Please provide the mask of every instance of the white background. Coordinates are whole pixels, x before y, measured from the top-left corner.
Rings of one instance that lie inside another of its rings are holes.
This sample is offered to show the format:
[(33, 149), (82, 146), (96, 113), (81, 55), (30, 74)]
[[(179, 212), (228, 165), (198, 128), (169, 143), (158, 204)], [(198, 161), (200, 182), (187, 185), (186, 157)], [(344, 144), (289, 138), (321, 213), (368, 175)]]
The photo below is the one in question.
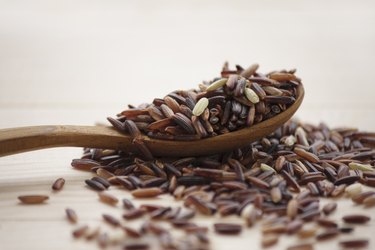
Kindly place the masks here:
[[(200, 81), (210, 79), (218, 75), (224, 61), (245, 66), (258, 62), (264, 72), (275, 69), (296, 68), (306, 87), (306, 97), (298, 116), (302, 119), (316, 123), (323, 120), (331, 125), (356, 126), (365, 129), (375, 129), (372, 116), (374, 107), (375, 73), (373, 59), (375, 55), (375, 1), (320, 0), (316, 1), (288, 0), (284, 1), (219, 1), (215, 0), (201, 1), (86, 1), (82, 0), (66, 1), (2, 1), (0, 3), (0, 112), (5, 112), (0, 121), (0, 127), (34, 124), (41, 124), (46, 121), (42, 113), (30, 116), (26, 123), (22, 117), (28, 116), (31, 110), (53, 110), (59, 114), (52, 122), (70, 124), (76, 122), (87, 124), (103, 119), (103, 115), (112, 115), (126, 107), (127, 103), (138, 104), (163, 96), (173, 89), (195, 87)], [(88, 119), (76, 120), (69, 111), (79, 109), (103, 109), (102, 113), (90, 114)]]

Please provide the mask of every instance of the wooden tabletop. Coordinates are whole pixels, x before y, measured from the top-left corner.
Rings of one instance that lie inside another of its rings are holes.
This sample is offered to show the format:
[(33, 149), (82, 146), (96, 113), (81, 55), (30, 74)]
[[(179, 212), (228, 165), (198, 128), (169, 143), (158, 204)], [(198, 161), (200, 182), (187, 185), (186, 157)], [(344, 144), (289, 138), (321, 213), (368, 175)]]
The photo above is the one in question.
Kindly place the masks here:
[[(363, 130), (375, 131), (375, 96), (373, 60), (375, 53), (375, 31), (372, 27), (375, 20), (375, 3), (371, 1), (302, 1), (298, 0), (276, 1), (197, 1), (88, 1), (82, 0), (63, 3), (40, 0), (32, 3), (27, 1), (0, 1), (0, 128), (50, 124), (92, 125), (124, 109), (128, 103), (138, 104), (163, 95), (174, 89), (195, 87), (201, 81), (218, 75), (222, 62), (226, 60), (246, 66), (258, 61), (261, 71), (296, 67), (305, 85), (306, 97), (297, 115), (299, 119), (316, 124), (323, 121), (332, 126), (358, 127)], [(96, 193), (85, 187), (84, 180), (91, 177), (91, 173), (74, 170), (70, 165), (71, 159), (80, 157), (82, 148), (58, 148), (38, 151), (0, 158), (0, 249), (10, 250), (29, 249), (97, 249), (97, 244), (71, 238), (71, 232), (75, 227), (66, 221), (64, 209), (69, 206), (77, 211), (81, 223), (103, 226), (101, 214), (106, 213), (120, 216), (122, 210), (99, 203)], [(238, 237), (219, 237), (212, 232), (212, 223), (219, 221), (240, 221), (234, 217), (223, 218), (198, 216), (195, 221), (209, 226), (213, 249), (261, 249), (259, 225), (245, 231)], [(353, 204), (351, 200), (343, 198), (337, 200), (340, 209), (331, 216), (338, 219), (344, 214), (356, 212), (374, 216), (374, 209), (364, 209)], [(51, 197), (45, 205), (20, 205), (17, 196), (26, 194), (45, 194)], [(375, 219), (366, 225), (357, 227), (351, 236), (371, 238), (375, 231)], [(155, 203), (176, 206), (181, 204), (164, 195), (160, 198), (135, 203)], [(277, 246), (269, 249), (281, 249), (299, 242), (297, 238), (283, 236)], [(51, 191), (52, 182), (60, 176), (66, 179), (64, 190), (56, 193)], [(319, 243), (315, 249), (337, 249), (337, 240)], [(128, 192), (111, 187), (110, 192), (120, 198), (130, 197)], [(368, 249), (375, 249), (375, 242), (372, 238)], [(112, 238), (120, 232), (112, 231)], [(130, 222), (135, 225), (142, 221)]]

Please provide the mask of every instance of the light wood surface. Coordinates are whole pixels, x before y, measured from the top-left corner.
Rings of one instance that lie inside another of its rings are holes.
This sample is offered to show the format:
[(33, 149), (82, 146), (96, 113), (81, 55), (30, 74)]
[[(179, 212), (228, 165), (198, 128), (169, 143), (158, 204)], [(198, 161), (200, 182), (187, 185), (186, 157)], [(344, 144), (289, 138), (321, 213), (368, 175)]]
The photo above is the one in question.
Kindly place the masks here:
[[(128, 103), (137, 104), (165, 94), (174, 89), (195, 87), (201, 80), (217, 76), (224, 60), (246, 66), (258, 61), (263, 72), (275, 69), (298, 67), (297, 75), (303, 79), (307, 95), (297, 115), (301, 120), (317, 124), (322, 121), (332, 126), (358, 127), (364, 130), (375, 131), (375, 98), (373, 60), (375, 53), (375, 5), (374, 1), (325, 0), (309, 1), (294, 0), (278, 1), (221, 1), (216, 0), (171, 1), (165, 0), (151, 1), (50, 1), (44, 0), (22, 1), (0, 1), (0, 128), (53, 124), (91, 125), (123, 110)], [(78, 148), (55, 148), (0, 158), (0, 250), (33, 249), (38, 250), (61, 249), (97, 249), (96, 245), (71, 239), (71, 231), (74, 227), (65, 221), (64, 209), (69, 206), (76, 210), (82, 222), (92, 225), (102, 225), (101, 214), (105, 212), (120, 216), (122, 209), (109, 207), (98, 202), (97, 194), (85, 187), (83, 180), (92, 177), (90, 173), (73, 170), (70, 166), (71, 159), (80, 157), (82, 150)], [(239, 237), (219, 237), (211, 232), (213, 250), (233, 249), (261, 249), (259, 227), (245, 230)], [(339, 209), (332, 217), (339, 219), (342, 215), (356, 212), (374, 216), (374, 209), (363, 209), (347, 199), (338, 199)], [(17, 195), (44, 193), (51, 197), (47, 204), (32, 206), (19, 205)], [(373, 219), (366, 226), (357, 226), (353, 235), (340, 237), (344, 239), (354, 236), (371, 238), (369, 249), (375, 249), (375, 223)], [(62, 192), (52, 193), (50, 186), (59, 176), (67, 180)], [(201, 216), (194, 220), (209, 226), (215, 221), (237, 221), (235, 217), (213, 219)], [(294, 237), (282, 237), (280, 243), (271, 250), (282, 249), (299, 241)], [(336, 239), (318, 244), (315, 249), (338, 249)], [(178, 204), (166, 197), (160, 199), (143, 201), (172, 205)], [(128, 192), (114, 188), (109, 191), (119, 198), (129, 197)]]

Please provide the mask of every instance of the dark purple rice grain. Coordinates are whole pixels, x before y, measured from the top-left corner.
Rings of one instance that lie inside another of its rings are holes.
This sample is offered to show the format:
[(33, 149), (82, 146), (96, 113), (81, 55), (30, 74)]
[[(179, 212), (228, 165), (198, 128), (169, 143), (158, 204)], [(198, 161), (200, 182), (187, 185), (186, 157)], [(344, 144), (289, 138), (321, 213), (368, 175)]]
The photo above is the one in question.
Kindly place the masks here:
[(177, 113), (172, 116), (173, 121), (183, 128), (188, 134), (195, 134), (195, 130), (190, 119), (183, 114), (181, 113)]
[(125, 226), (120, 227), (122, 228), (128, 237), (135, 238), (139, 238), (143, 235), (140, 232), (132, 228)]
[(107, 120), (110, 122), (113, 127), (122, 132), (127, 133), (127, 130), (122, 122), (116, 119), (109, 117), (107, 117)]
[(139, 115), (133, 120), (136, 124), (137, 122), (150, 123), (154, 121), (149, 115)]
[[(165, 117), (169, 118), (170, 117), (174, 114), (173, 110), (166, 105), (164, 104), (163, 104), (160, 106), (161, 110), (165, 116)], [(189, 100), (191, 100), (190, 98)]]
[(152, 176), (156, 176), (156, 174), (150, 167), (143, 163), (137, 162), (136, 160), (136, 163), (138, 170), (144, 174), (146, 174)]
[(360, 177), (355, 175), (356, 176), (347, 176), (337, 179), (334, 184), (337, 186), (343, 184), (349, 185), (354, 183), (360, 179)]
[(355, 214), (350, 214), (352, 215), (347, 215), (343, 217), (342, 218), (344, 222), (354, 224), (364, 224), (368, 222), (371, 218), (365, 215)]
[(170, 117), (163, 119), (150, 123), (147, 127), (147, 130), (152, 130), (152, 131), (156, 130), (160, 130), (161, 131), (167, 127), (173, 124), (172, 122), (172, 118)]
[(134, 186), (135, 187), (137, 187), (138, 188), (143, 186), (143, 184), (142, 180), (138, 177), (134, 175), (130, 175), (129, 174), (128, 179)]
[(231, 108), (232, 104), (231, 101), (227, 101), (229, 102), (226, 102), (223, 114), (221, 118), (221, 125), (223, 125), (227, 124), (228, 121), (231, 114)]
[(148, 187), (156, 187), (160, 186), (167, 181), (165, 180), (167, 179), (161, 178), (156, 177), (151, 179), (150, 179), (143, 182), (143, 187), (147, 188)]
[(153, 211), (149, 214), (151, 219), (157, 220), (155, 219), (160, 219), (167, 213), (170, 211), (171, 211), (171, 207), (160, 207), (160, 208)]
[(237, 181), (226, 181), (222, 183), (223, 187), (224, 187), (230, 190), (243, 190), (247, 189), (248, 186), (244, 183)]
[(259, 64), (254, 64), (252, 65), (244, 70), (244, 71), (241, 72), (241, 76), (245, 78), (249, 78), (249, 77), (253, 76), (259, 67)]
[(160, 188), (154, 187), (150, 187), (152, 188), (146, 188), (136, 189), (131, 192), (132, 196), (136, 198), (151, 198), (156, 197), (163, 193), (163, 190)]
[(102, 214), (103, 219), (109, 224), (115, 227), (121, 226), (119, 225), (121, 224), (119, 220), (112, 216), (107, 214)]
[(154, 106), (151, 106), (147, 108), (148, 112), (148, 113), (153, 119), (157, 121), (166, 118), (158, 108)]
[(352, 227), (343, 227), (339, 228), (340, 232), (343, 233), (350, 233), (354, 231), (354, 228)]
[(139, 209), (135, 208), (137, 209), (131, 209), (125, 213), (123, 214), (123, 218), (129, 220), (131, 220), (136, 219), (141, 217), (145, 214), (145, 210), (143, 209)]
[(226, 216), (230, 215), (235, 214), (239, 207), (239, 204), (234, 203), (232, 204), (228, 204), (224, 206), (221, 206), (218, 210), (219, 214), (222, 216)]
[(271, 186), (268, 183), (256, 177), (248, 176), (246, 176), (246, 178), (248, 182), (256, 187), (266, 189), (267, 189)]
[(110, 173), (109, 168), (101, 166), (100, 168), (99, 168), (95, 171), (97, 175), (103, 178), (107, 179), (111, 177), (115, 176), (111, 171)]
[(240, 234), (242, 230), (242, 226), (238, 224), (230, 223), (215, 223), (214, 226), (215, 232), (219, 234), (234, 235)]
[(314, 196), (318, 196), (320, 193), (318, 188), (316, 184), (312, 182), (308, 182), (310, 183), (307, 183), (307, 187), (310, 192), (310, 194)]
[(295, 98), (294, 97), (282, 96), (265, 96), (263, 100), (268, 103), (273, 104), (290, 104), (294, 102), (295, 100)]
[(76, 213), (73, 209), (69, 208), (66, 208), (66, 214), (67, 218), (70, 222), (75, 224), (76, 222), (77, 224), (78, 218), (78, 217)]
[(99, 182), (87, 179), (86, 181), (85, 179), (85, 183), (91, 188), (97, 191), (102, 191), (106, 190), (106, 187), (104, 186), (100, 183)]
[(123, 207), (128, 210), (134, 209), (135, 207), (134, 205), (131, 201), (131, 200), (124, 198), (123, 200), (122, 198)]
[(211, 182), (210, 179), (204, 177), (198, 176), (183, 176), (178, 178), (177, 177), (177, 181), (178, 185), (190, 186), (203, 185), (208, 184)]
[(320, 211), (318, 210), (309, 210), (311, 211), (307, 211), (302, 214), (299, 215), (298, 218), (305, 221), (310, 221), (320, 216)]
[(337, 223), (331, 220), (324, 218), (318, 218), (316, 221), (320, 226), (330, 228), (336, 228), (338, 227)]
[(213, 205), (203, 200), (192, 195), (191, 195), (187, 197), (185, 202), (189, 202), (194, 206), (196, 210), (205, 215), (211, 215), (216, 212), (216, 208), (212, 206)]
[(136, 138), (134, 139), (133, 139), (132, 143), (138, 150), (141, 155), (147, 160), (152, 160), (153, 158), (153, 156), (143, 141), (137, 138)]
[(134, 184), (132, 184), (134, 183), (129, 180), (131, 179), (127, 179), (120, 177), (116, 177), (116, 181), (122, 186), (129, 190), (132, 190), (136, 188)]
[(88, 226), (86, 225), (82, 226), (81, 226), (76, 229), (72, 232), (73, 237), (75, 238), (79, 238), (83, 236), (87, 231), (88, 230)]
[(178, 105), (177, 101), (169, 96), (165, 96), (167, 97), (164, 97), (164, 101), (167, 106), (175, 113), (180, 112), (179, 103)]
[(342, 184), (338, 186), (335, 186), (335, 189), (332, 191), (331, 196), (333, 197), (337, 197), (343, 194), (347, 185), (346, 184)]
[(146, 212), (150, 213), (155, 211), (161, 208), (163, 208), (162, 206), (154, 204), (142, 204), (139, 208), (146, 211)]
[(91, 180), (99, 183), (103, 185), (106, 189), (111, 186), (110, 182), (103, 178), (98, 176), (96, 176), (91, 179)]
[(338, 229), (334, 228), (330, 228), (325, 231), (321, 233), (316, 236), (316, 240), (320, 241), (324, 240), (328, 240), (333, 238), (339, 235), (340, 231)]
[(359, 204), (362, 204), (366, 198), (371, 196), (374, 195), (375, 195), (375, 192), (373, 191), (366, 191), (364, 192), (363, 192), (359, 194), (352, 197), (352, 201)]
[(301, 220), (295, 219), (297, 220), (294, 220), (289, 223), (288, 224), (286, 230), (287, 234), (294, 234), (300, 230), (303, 226), (304, 222)]
[(339, 244), (341, 247), (346, 248), (352, 249), (365, 248), (369, 245), (369, 240), (367, 239), (354, 239), (350, 240), (340, 241)]
[(109, 193), (105, 192), (100, 192), (98, 193), (99, 199), (100, 201), (109, 205), (114, 206), (118, 203), (118, 199), (116, 197)]
[(65, 179), (61, 178), (59, 178), (53, 183), (52, 188), (54, 191), (58, 191), (62, 189), (65, 183)]
[(261, 244), (263, 248), (266, 248), (274, 245), (278, 242), (279, 236), (275, 234), (270, 234), (262, 236)]
[(186, 117), (191, 119), (191, 118), (193, 115), (192, 110), (188, 107), (184, 105), (182, 105), (179, 107), (182, 114), (186, 116)]
[(229, 88), (227, 89), (233, 90), (235, 87), (238, 80), (238, 75), (234, 74), (231, 74), (231, 76), (230, 74), (226, 83), (226, 86)]
[(100, 233), (100, 227), (95, 227), (97, 228), (92, 229), (87, 233), (85, 237), (87, 241), (93, 240), (98, 237), (98, 236)]
[(164, 165), (164, 169), (168, 172), (166, 173), (169, 173), (176, 176), (177, 177), (181, 177), (182, 175), (181, 171), (176, 168), (175, 165), (169, 163), (165, 163)]
[(134, 138), (136, 138), (141, 135), (141, 132), (136, 125), (132, 120), (125, 120), (124, 125), (128, 133)]
[(325, 215), (329, 215), (334, 211), (335, 211), (337, 207), (337, 203), (335, 202), (331, 202), (329, 203), (328, 203), (324, 206), (322, 210)]
[(312, 250), (314, 249), (312, 244), (310, 243), (303, 243), (305, 244), (294, 245), (287, 248), (286, 250)]
[(97, 167), (100, 166), (100, 163), (96, 161), (89, 159), (74, 159), (73, 161), (72, 159), (71, 166), (73, 167), (80, 170), (84, 170), (88, 171), (89, 170), (93, 167)]
[(166, 178), (167, 176), (165, 172), (166, 171), (163, 171), (162, 167), (158, 167), (160, 166), (156, 163), (152, 163), (149, 165), (152, 170), (156, 175), (157, 176), (162, 178)]

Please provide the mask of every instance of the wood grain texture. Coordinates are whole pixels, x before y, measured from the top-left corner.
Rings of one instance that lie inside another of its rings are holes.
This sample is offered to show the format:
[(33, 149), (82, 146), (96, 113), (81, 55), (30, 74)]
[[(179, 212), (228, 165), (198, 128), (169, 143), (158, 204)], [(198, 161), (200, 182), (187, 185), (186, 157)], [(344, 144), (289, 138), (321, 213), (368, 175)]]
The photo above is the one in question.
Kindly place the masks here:
[(95, 126), (54, 125), (43, 125), (41, 126), (36, 126), (13, 128), (4, 129), (0, 130), (0, 155), (2, 156), (34, 150), (57, 147), (88, 147), (97, 148), (120, 149), (128, 150), (132, 149), (131, 145), (132, 141), (132, 137), (121, 134), (111, 127)]

